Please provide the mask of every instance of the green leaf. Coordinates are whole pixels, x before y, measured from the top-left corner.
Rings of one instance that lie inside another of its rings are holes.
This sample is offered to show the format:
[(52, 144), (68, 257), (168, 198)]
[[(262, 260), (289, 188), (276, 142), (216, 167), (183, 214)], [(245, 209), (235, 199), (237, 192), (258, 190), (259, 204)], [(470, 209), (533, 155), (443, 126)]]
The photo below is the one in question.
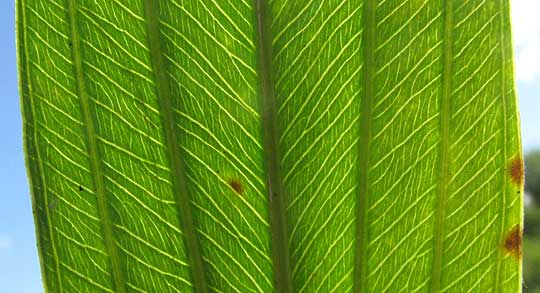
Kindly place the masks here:
[(349, 1), (179, 0), (18, 0), (18, 43), (25, 144), (44, 285), (49, 292), (292, 292), (461, 292), (519, 292), (521, 283), (522, 169), (518, 119), (514, 85), (508, 1), (353, 0)]

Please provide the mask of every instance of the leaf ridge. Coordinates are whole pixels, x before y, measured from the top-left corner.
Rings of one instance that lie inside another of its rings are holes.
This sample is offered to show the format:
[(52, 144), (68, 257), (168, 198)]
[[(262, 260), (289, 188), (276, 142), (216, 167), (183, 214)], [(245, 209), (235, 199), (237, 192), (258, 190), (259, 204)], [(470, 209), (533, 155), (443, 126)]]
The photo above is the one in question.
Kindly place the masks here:
[(101, 219), (101, 226), (104, 236), (104, 243), (110, 258), (112, 282), (114, 287), (117, 292), (126, 292), (125, 284), (126, 280), (121, 267), (118, 250), (113, 235), (113, 225), (108, 204), (107, 205), (106, 192), (104, 182), (104, 175), (99, 160), (97, 143), (98, 141), (97, 134), (94, 127), (94, 120), (91, 113), (90, 101), (88, 96), (85, 91), (83, 72), (82, 66), (81, 45), (77, 22), (77, 7), (76, 0), (67, 0), (67, 10), (72, 43), (72, 64), (75, 77), (77, 94), (79, 99), (83, 122), (88, 140), (87, 148), (89, 156), (90, 166), (93, 176), (95, 187), (95, 194), (97, 198), (97, 204), (99, 209), (98, 213)]
[(360, 293), (368, 291), (367, 276), (367, 267), (368, 261), (367, 257), (368, 231), (368, 209), (367, 205), (369, 173), (369, 158), (370, 144), (372, 133), (371, 127), (374, 90), (373, 82), (376, 74), (375, 69), (375, 52), (376, 8), (373, 0), (366, 0), (364, 4), (364, 34), (362, 40), (364, 47), (363, 58), (364, 56), (363, 70), (364, 74), (363, 79), (364, 94), (361, 105), (360, 116), (361, 114), (359, 153), (359, 172), (356, 231), (356, 245), (355, 266), (354, 291)]
[(270, 11), (266, 0), (256, 0), (255, 5), (257, 57), (258, 64), (259, 84), (259, 94), (261, 99), (264, 148), (264, 154), (266, 166), (266, 172), (268, 179), (268, 191), (270, 211), (270, 224), (271, 228), (273, 264), (274, 270), (275, 290), (281, 292), (292, 292), (292, 276), (290, 268), (290, 254), (288, 244), (288, 239), (286, 221), (286, 211), (282, 181), (280, 169), (279, 136), (277, 122), (277, 109), (272, 76), (272, 41), (270, 27)]
[(158, 1), (150, 0), (144, 2), (148, 33), (148, 40), (153, 71), (156, 84), (156, 92), (158, 100), (168, 156), (170, 161), (172, 174), (172, 186), (183, 232), (190, 266), (193, 285), (197, 292), (208, 292), (206, 278), (203, 268), (203, 261), (201, 256), (199, 243), (193, 222), (191, 206), (191, 200), (187, 188), (187, 181), (184, 164), (179, 154), (180, 150), (177, 144), (177, 139), (175, 122), (172, 107), (172, 95), (169, 87), (167, 75), (164, 63), (165, 59), (161, 47), (159, 13), (159, 6)]
[(452, 92), (451, 85), (452, 69), (452, 53), (453, 4), (453, 0), (445, 0), (443, 10), (443, 30), (443, 51), (442, 74), (442, 93), (440, 99), (440, 144), (439, 167), (439, 191), (435, 200), (434, 221), (434, 247), (431, 277), (431, 292), (439, 292), (441, 285), (442, 260), (444, 245), (445, 234), (444, 220), (446, 216), (446, 207), (445, 203), (448, 196), (448, 189), (450, 173), (449, 174), (450, 126), (450, 100)]

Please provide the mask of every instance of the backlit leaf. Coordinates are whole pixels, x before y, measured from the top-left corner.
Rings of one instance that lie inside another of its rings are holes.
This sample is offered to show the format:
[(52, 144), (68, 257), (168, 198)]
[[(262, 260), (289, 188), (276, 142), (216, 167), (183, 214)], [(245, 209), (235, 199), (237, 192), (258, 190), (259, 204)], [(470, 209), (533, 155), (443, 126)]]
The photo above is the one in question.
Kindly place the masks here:
[(508, 1), (379, 0), (267, 0), (17, 0), (19, 60), (25, 144), (44, 285), (49, 292), (473, 292), (516, 292), (521, 288), (522, 165), (515, 94)]

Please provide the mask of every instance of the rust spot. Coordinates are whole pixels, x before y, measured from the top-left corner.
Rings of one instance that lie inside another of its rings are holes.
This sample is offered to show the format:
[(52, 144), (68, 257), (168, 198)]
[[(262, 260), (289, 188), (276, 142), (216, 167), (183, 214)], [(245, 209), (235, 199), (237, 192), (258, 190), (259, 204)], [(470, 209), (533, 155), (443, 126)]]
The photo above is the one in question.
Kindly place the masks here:
[(512, 159), (509, 165), (508, 171), (512, 181), (513, 182), (517, 185), (521, 186), (521, 185), (523, 181), (524, 173), (523, 162), (521, 158), (522, 157), (517, 156), (516, 157)]
[(238, 180), (236, 179), (231, 179), (229, 180), (228, 181), (229, 185), (237, 194), (241, 195), (245, 192), (243, 184)]
[(506, 252), (511, 254), (518, 258), (522, 257), (521, 256), (522, 231), (521, 230), (518, 224), (509, 231), (505, 239), (504, 244), (504, 248)]

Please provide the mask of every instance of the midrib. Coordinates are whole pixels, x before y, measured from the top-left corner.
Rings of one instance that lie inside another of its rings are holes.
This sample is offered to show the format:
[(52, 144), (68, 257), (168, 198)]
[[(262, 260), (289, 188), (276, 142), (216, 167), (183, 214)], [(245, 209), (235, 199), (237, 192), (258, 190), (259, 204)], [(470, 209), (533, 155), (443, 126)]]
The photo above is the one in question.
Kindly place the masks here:
[(450, 173), (449, 170), (449, 143), (450, 109), (451, 84), (452, 72), (452, 37), (453, 15), (452, 11), (453, 7), (453, 0), (446, 0), (443, 7), (444, 13), (443, 51), (442, 74), (442, 90), (440, 104), (440, 137), (439, 170), (439, 190), (435, 202), (434, 239), (434, 243), (431, 284), (431, 292), (439, 292), (441, 285), (441, 278), (444, 234), (445, 232), (444, 219), (446, 215), (446, 202), (448, 194), (448, 186)]
[(184, 163), (180, 156), (180, 149), (177, 138), (175, 118), (174, 119), (172, 96), (165, 66), (165, 58), (161, 48), (159, 8), (158, 1), (153, 0), (144, 1), (148, 33), (148, 40), (154, 77), (156, 85), (156, 92), (161, 116), (166, 148), (171, 167), (172, 177), (172, 186), (179, 218), (181, 224), (186, 246), (193, 284), (195, 291), (203, 293), (208, 292), (208, 290), (199, 243), (194, 227), (191, 206), (191, 198), (188, 192)]
[(266, 172), (268, 179), (268, 192), (270, 211), (270, 219), (272, 242), (273, 267), (276, 292), (293, 292), (291, 275), (285, 209), (285, 203), (282, 182), (280, 175), (279, 135), (277, 123), (277, 112), (272, 75), (272, 56), (271, 35), (270, 26), (271, 22), (269, 12), (267, 0), (255, 0), (256, 33), (257, 57), (259, 81), (259, 94), (261, 99), (264, 148), (266, 166)]
[(375, 73), (375, 51), (374, 53), (376, 23), (375, 16), (375, 0), (366, 0), (364, 3), (364, 30), (363, 41), (364, 47), (363, 80), (364, 94), (361, 105), (361, 118), (359, 148), (359, 179), (357, 209), (356, 244), (354, 288), (357, 293), (364, 292), (368, 292), (367, 271), (367, 253), (368, 235), (367, 231), (368, 223), (368, 206), (369, 164), (369, 159), (370, 145), (372, 133), (371, 129), (372, 115), (372, 105), (374, 97), (374, 89), (373, 85)]
[(93, 175), (96, 199), (97, 197), (98, 212), (101, 222), (101, 226), (108, 255), (110, 259), (112, 280), (115, 291), (121, 293), (126, 292), (125, 279), (119, 257), (118, 248), (115, 242), (113, 234), (113, 224), (111, 220), (110, 208), (107, 202), (103, 171), (100, 162), (100, 157), (97, 145), (97, 135), (94, 126), (95, 121), (92, 116), (90, 101), (86, 93), (82, 65), (81, 48), (81, 44), (77, 21), (77, 0), (67, 0), (67, 9), (71, 33), (72, 58), (75, 78), (77, 95), (80, 100), (80, 106), (82, 114), (83, 123), (85, 127), (87, 139), (87, 146), (90, 163), (90, 168)]

